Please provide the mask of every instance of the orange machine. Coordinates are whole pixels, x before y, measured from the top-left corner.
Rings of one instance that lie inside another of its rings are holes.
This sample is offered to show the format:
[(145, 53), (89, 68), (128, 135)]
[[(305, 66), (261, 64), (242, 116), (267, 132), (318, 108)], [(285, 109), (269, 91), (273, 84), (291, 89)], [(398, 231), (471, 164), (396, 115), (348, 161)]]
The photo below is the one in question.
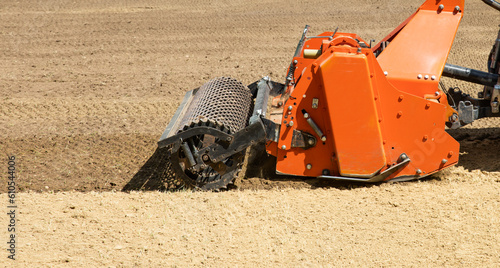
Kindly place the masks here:
[[(413, 14), (379, 43), (373, 47), (354, 33), (326, 32), (316, 36), (308, 36), (309, 25), (305, 28), (288, 71), (285, 84), (273, 82), (266, 77), (246, 87), (236, 80), (229, 78), (217, 78), (188, 93), (159, 141), (159, 147), (169, 147), (173, 174), (187, 186), (208, 190), (223, 188), (233, 180), (241, 166), (246, 148), (265, 140), (267, 153), (277, 157), (276, 172), (280, 174), (369, 182), (410, 180), (424, 177), (457, 163), (459, 155), (459, 143), (445, 131), (446, 125), (455, 128), (485, 116), (498, 116), (498, 102), (500, 87), (498, 80), (500, 35), (491, 52), (488, 73), (445, 64), (464, 10), (464, 0), (428, 0)], [(486, 87), (480, 100), (457, 91), (448, 92), (438, 86), (442, 75), (482, 84)], [(274, 95), (268, 118), (265, 111), (270, 94)]]

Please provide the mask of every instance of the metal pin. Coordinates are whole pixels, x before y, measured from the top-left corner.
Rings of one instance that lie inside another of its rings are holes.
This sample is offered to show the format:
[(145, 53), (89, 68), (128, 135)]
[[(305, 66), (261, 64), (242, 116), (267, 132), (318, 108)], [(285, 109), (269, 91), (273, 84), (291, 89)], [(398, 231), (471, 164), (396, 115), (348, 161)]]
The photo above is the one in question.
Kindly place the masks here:
[(183, 149), (184, 153), (188, 159), (189, 162), (191, 166), (197, 165), (196, 164), (196, 162), (193, 156), (191, 151), (190, 150), (189, 145), (185, 142), (184, 141), (181, 145), (182, 149)]

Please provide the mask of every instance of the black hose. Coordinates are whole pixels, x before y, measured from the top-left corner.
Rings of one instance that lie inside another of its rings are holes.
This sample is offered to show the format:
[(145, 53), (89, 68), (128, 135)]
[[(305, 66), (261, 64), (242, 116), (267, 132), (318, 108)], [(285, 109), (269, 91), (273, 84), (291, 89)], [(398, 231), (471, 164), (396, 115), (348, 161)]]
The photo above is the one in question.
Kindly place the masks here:
[(489, 5), (499, 11), (500, 11), (500, 3), (494, 0), (481, 0), (485, 3)]
[(446, 64), (443, 71), (443, 76), (470, 82), (487, 86), (494, 86), (498, 83), (499, 75), (485, 72), (468, 68), (450, 64)]

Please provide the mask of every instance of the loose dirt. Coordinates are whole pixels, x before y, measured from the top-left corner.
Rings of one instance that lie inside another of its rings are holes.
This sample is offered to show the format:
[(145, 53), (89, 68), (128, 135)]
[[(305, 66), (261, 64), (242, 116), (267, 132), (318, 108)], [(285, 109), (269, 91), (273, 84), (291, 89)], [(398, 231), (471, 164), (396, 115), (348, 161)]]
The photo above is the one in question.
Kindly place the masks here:
[[(417, 9), (422, 1), (376, 0), (294, 2), (248, 1), (27, 1), (5, 2), (0, 7), (0, 152), (3, 156), (16, 155), (20, 196), (18, 263), (22, 266), (156, 266), (219, 265), (232, 266), (333, 265), (366, 266), (500, 266), (500, 209), (500, 119), (482, 119), (464, 128), (450, 132), (461, 144), (460, 161), (458, 165), (422, 181), (379, 185), (365, 185), (273, 176), (250, 168), (236, 182), (237, 190), (219, 193), (161, 192), (166, 186), (159, 178), (164, 161), (161, 151), (156, 151), (156, 143), (186, 91), (197, 87), (213, 77), (230, 76), (248, 84), (266, 75), (277, 81), (282, 81), (304, 24), (310, 24), (314, 34), (334, 30), (357, 33), (366, 40), (382, 38)], [(467, 0), (463, 19), (449, 57), (450, 63), (486, 71), (486, 59), (498, 30), (499, 14), (478, 0)], [(457, 86), (473, 95), (481, 90), (479, 86), (443, 78), (445, 86)], [(1, 217), (0, 236), (7, 240), (7, 217)], [(7, 204), (6, 187), (0, 186), (1, 203)], [(6, 185), (5, 171), (0, 183)]]

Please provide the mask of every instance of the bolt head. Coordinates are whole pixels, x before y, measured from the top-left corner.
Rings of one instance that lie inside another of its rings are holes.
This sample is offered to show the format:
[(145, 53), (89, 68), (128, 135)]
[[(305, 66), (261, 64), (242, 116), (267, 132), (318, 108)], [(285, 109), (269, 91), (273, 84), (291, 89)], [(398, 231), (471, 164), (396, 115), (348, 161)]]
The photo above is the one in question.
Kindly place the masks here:
[(424, 79), (428, 80), (426, 79), (429, 79), (429, 75), (425, 75), (424, 78)]
[(286, 148), (286, 145), (282, 145), (281, 148), (282, 150), (286, 150), (287, 146)]
[(388, 72), (386, 71), (384, 71), (384, 75), (387, 76), (388, 76)]
[(460, 7), (459, 6), (455, 6), (454, 10), (457, 12), (460, 11)]
[(312, 165), (310, 163), (306, 165), (306, 167), (308, 170), (312, 169)]
[(322, 136), (321, 139), (323, 142), (326, 141), (326, 136)]
[(295, 125), (294, 124), (293, 120), (292, 122), (291, 120), (288, 125), (291, 126)]
[(421, 79), (422, 77), (421, 73), (420, 75), (419, 73), (417, 76), (418, 79)]
[(431, 77), (431, 80), (435, 80), (436, 78), (435, 74), (434, 76), (433, 74)]
[(449, 161), (446, 159), (442, 159), (441, 163), (444, 164), (445, 164)]
[(308, 113), (304, 113), (304, 118), (307, 118), (305, 119), (309, 118), (309, 114)]
[(439, 96), (440, 94), (439, 90), (438, 92), (437, 90), (435, 93), (436, 96)]
[(417, 169), (416, 172), (417, 174), (421, 174), (422, 172), (422, 170), (421, 169)]
[(438, 7), (439, 10), (443, 10), (444, 9), (444, 5), (442, 4), (441, 3)]
[(299, 62), (296, 60), (294, 60), (293, 63), (295, 65)]
[(294, 107), (290, 105), (288, 108), (289, 111), (290, 109), (290, 112), (293, 108)]

